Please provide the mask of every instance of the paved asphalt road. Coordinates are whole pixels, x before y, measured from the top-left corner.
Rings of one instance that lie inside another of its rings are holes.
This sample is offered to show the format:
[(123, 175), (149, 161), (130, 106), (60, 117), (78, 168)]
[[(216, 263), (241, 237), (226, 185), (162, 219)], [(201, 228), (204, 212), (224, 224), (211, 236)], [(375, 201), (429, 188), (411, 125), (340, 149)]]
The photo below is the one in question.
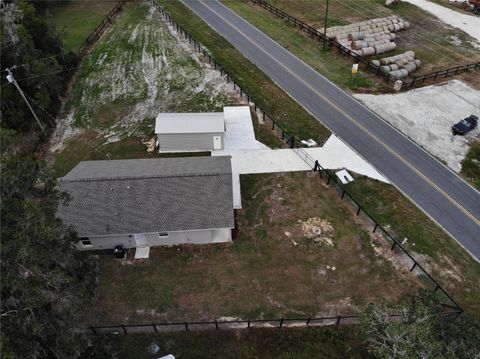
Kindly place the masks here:
[(181, 0), (193, 11), (241, 52), (308, 111), (368, 161), (475, 257), (480, 261), (480, 193), (467, 184), (458, 176), (375, 114), (253, 26), (216, 0)]

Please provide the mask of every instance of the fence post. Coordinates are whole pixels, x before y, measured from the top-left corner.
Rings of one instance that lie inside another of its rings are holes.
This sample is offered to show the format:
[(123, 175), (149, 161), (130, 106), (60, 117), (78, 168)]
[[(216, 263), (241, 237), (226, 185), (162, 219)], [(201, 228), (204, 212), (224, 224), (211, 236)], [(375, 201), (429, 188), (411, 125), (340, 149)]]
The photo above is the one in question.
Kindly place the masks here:
[(290, 148), (294, 148), (295, 142), (295, 138), (293, 135), (291, 138)]
[(373, 228), (373, 233), (375, 233), (378, 227), (378, 223), (375, 223), (374, 230)]
[(362, 208), (359, 206), (358, 205), (358, 209), (356, 215), (358, 216), (360, 213)]
[(94, 327), (92, 325), (90, 328), (92, 331), (95, 336), (97, 333)]
[(124, 334), (127, 334), (127, 331), (125, 325), (122, 324), (122, 328), (124, 332)]
[(307, 327), (308, 326), (311, 320), (311, 317), (309, 317), (306, 322)]
[(343, 200), (344, 199), (345, 191), (342, 187), (342, 191), (341, 200)]
[(248, 321), (247, 328), (250, 328), (250, 318)]
[(391, 250), (393, 250), (397, 244), (395, 240), (391, 248)]
[(284, 319), (282, 317), (280, 321), (279, 327), (282, 328), (283, 323)]
[(153, 322), (152, 325), (154, 329), (155, 333), (158, 333), (158, 331), (156, 326)]
[(410, 272), (412, 272), (415, 268), (417, 266), (417, 262), (414, 262), (414, 265), (411, 267)]
[(215, 326), (218, 331), (219, 329), (218, 322), (219, 321), (215, 320)]
[(337, 319), (336, 323), (337, 327), (340, 323), (341, 319), (341, 315), (339, 315)]

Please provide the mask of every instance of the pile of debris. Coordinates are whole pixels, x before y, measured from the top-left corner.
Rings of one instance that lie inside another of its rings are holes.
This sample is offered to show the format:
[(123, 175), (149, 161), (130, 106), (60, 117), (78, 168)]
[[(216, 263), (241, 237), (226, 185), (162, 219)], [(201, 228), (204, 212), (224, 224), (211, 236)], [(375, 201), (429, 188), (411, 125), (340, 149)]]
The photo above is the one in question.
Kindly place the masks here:
[(396, 39), (396, 32), (410, 28), (410, 23), (393, 14), (392, 16), (364, 21), (344, 26), (336, 26), (327, 29), (327, 36), (335, 40), (345, 47), (362, 56), (370, 56), (396, 50), (396, 43), (392, 40)]
[(300, 221), (304, 237), (311, 239), (315, 242), (319, 244), (324, 244), (328, 246), (333, 246), (333, 242), (331, 238), (333, 234), (334, 230), (332, 225), (326, 220), (321, 218), (313, 217), (305, 221)]
[(403, 79), (409, 76), (413, 72), (417, 70), (422, 64), (420, 60), (415, 58), (415, 52), (411, 51), (407, 51), (407, 52), (393, 56), (380, 59), (381, 60), (372, 60), (371, 63), (380, 67), (383, 73), (389, 75), (393, 80)]
[(449, 0), (450, 3), (453, 3), (463, 7), (465, 9), (473, 12), (477, 14), (480, 14), (480, 0)]

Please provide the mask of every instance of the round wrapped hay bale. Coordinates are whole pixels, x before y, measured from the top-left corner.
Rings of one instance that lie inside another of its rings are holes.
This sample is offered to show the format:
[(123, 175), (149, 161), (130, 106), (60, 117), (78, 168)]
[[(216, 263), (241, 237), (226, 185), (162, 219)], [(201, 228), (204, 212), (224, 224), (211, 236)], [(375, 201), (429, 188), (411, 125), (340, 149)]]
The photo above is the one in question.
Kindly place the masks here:
[(394, 71), (399, 69), (399, 66), (396, 64), (392, 64), (388, 66), (390, 70), (390, 71)]
[(353, 32), (349, 34), (348, 35), (348, 40), (351, 41), (363, 40), (365, 36), (363, 32)]
[(398, 36), (394, 33), (391, 33), (389, 34), (390, 40), (395, 40), (397, 37)]
[(375, 55), (376, 52), (374, 47), (367, 47), (362, 49), (364, 57), (365, 56), (371, 56)]
[(399, 30), (403, 30), (405, 27), (404, 28), (404, 23), (403, 22), (399, 22), (398, 24), (399, 28)]
[(353, 41), (352, 44), (352, 48), (358, 50), (362, 49), (363, 48), (367, 47), (367, 43), (363, 41), (359, 40), (360, 41)]
[(415, 55), (415, 52), (410, 50), (408, 51), (407, 51), (403, 54), (409, 57), (413, 57), (414, 59)]
[(360, 49), (356, 50), (358, 49), (353, 49), (352, 52), (358, 55), (363, 56), (363, 51)]
[(386, 74), (387, 74), (391, 71), (390, 70), (389, 66), (381, 66), (381, 71)]
[(387, 58), (381, 58), (380, 61), (381, 65), (390, 65), (388, 64), (392, 63), (392, 61), (390, 57), (385, 57)]
[(408, 77), (408, 71), (404, 69), (400, 69), (398, 70), (397, 70), (390, 72), (390, 77), (394, 79), (402, 79)]
[(379, 60), (371, 60), (371, 63), (376, 66), (380, 66), (381, 65)]
[(410, 28), (410, 23), (408, 21), (404, 21), (403, 25), (404, 23), (404, 29), (406, 29)]
[(418, 70), (420, 68), (422, 64), (421, 60), (417, 59), (414, 60), (416, 61), (414, 61), (417, 67)]
[(410, 73), (414, 72), (417, 68), (415, 62), (410, 62), (404, 65), (404, 69), (408, 71), (408, 73)]
[(395, 33), (396, 32), (400, 31), (400, 25), (397, 23), (393, 25)]
[(389, 24), (391, 25), (388, 25), (388, 30), (392, 32), (396, 31), (395, 30), (395, 28), (393, 24)]
[(376, 49), (376, 53), (378, 54), (387, 52), (392, 51), (396, 49), (396, 43), (392, 42), (388, 42), (388, 43), (380, 45), (375, 47)]

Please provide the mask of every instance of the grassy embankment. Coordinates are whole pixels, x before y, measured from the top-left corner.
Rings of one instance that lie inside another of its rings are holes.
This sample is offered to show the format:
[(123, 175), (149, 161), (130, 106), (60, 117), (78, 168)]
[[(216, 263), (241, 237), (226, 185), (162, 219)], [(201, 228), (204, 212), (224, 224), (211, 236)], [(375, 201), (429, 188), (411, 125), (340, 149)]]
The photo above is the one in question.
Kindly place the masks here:
[(52, 16), (57, 29), (59, 32), (64, 34), (64, 44), (67, 50), (74, 51), (79, 48), (92, 31), (100, 24), (103, 19), (117, 3), (116, 1), (96, 1), (78, 0), (76, 1), (59, 2), (53, 1), (49, 2), (48, 11)]
[[(352, 220), (353, 214), (343, 206), (337, 194), (324, 188), (319, 177), (300, 173), (249, 175), (241, 177), (243, 210), (238, 213), (238, 236), (232, 245), (185, 246), (166, 248), (152, 248), (149, 260), (123, 263), (113, 260), (110, 252), (100, 252), (99, 297), (86, 312), (85, 325), (96, 325), (116, 323), (149, 323), (153, 321), (213, 320), (226, 316), (246, 319), (345, 315), (358, 313), (369, 303), (384, 300), (397, 303), (406, 293), (413, 293), (421, 288), (420, 280), (407, 271), (398, 271), (388, 260), (377, 254), (374, 248), (378, 243), (371, 240), (368, 233)], [(324, 231), (320, 237), (331, 239), (330, 245), (324, 240), (318, 242), (308, 238), (300, 222), (315, 217), (328, 221), (334, 229), (316, 225)]]
[[(341, 25), (396, 14), (411, 23), (411, 28), (397, 33), (397, 50), (386, 55), (389, 56), (409, 50), (415, 51), (416, 55), (422, 62), (422, 68), (414, 74), (425, 73), (480, 60), (480, 52), (470, 43), (475, 40), (462, 31), (448, 26), (440, 22), (429, 13), (411, 4), (402, 2), (391, 8), (384, 8), (384, 1), (358, 0), (349, 0), (340, 2), (331, 2), (329, 9), (329, 21), (328, 26)], [(345, 83), (349, 70), (343, 71), (345, 75), (338, 79), (342, 72), (340, 66), (335, 72), (325, 66), (332, 66), (329, 61), (349, 62), (348, 58), (337, 57), (331, 54), (322, 59), (317, 43), (305, 34), (269, 12), (247, 0), (234, 1), (230, 0), (222, 0), (222, 2), (301, 58), (303, 60), (340, 85), (353, 90), (358, 90)], [(270, 0), (271, 4), (317, 28), (323, 28), (324, 20), (324, 12), (326, 0), (299, 0), (295, 1), (281, 0)], [(374, 90), (377, 85), (381, 91), (382, 81), (377, 77), (372, 77), (378, 84), (374, 86), (370, 83), (366, 83), (365, 87), (371, 86)], [(327, 60), (327, 65), (323, 64)]]
[[(130, 358), (141, 359), (154, 359), (164, 355), (173, 354), (176, 358), (189, 359), (272, 359), (351, 358), (367, 358), (371, 357), (362, 344), (360, 340), (350, 328), (312, 328), (308, 329), (253, 329), (246, 331), (193, 332), (185, 333), (153, 335), (100, 336), (92, 338), (98, 359), (114, 357), (124, 359)], [(158, 345), (159, 350), (155, 355), (150, 351), (152, 343)]]
[(480, 191), (480, 140), (473, 143), (462, 164), (461, 174), (474, 186)]

